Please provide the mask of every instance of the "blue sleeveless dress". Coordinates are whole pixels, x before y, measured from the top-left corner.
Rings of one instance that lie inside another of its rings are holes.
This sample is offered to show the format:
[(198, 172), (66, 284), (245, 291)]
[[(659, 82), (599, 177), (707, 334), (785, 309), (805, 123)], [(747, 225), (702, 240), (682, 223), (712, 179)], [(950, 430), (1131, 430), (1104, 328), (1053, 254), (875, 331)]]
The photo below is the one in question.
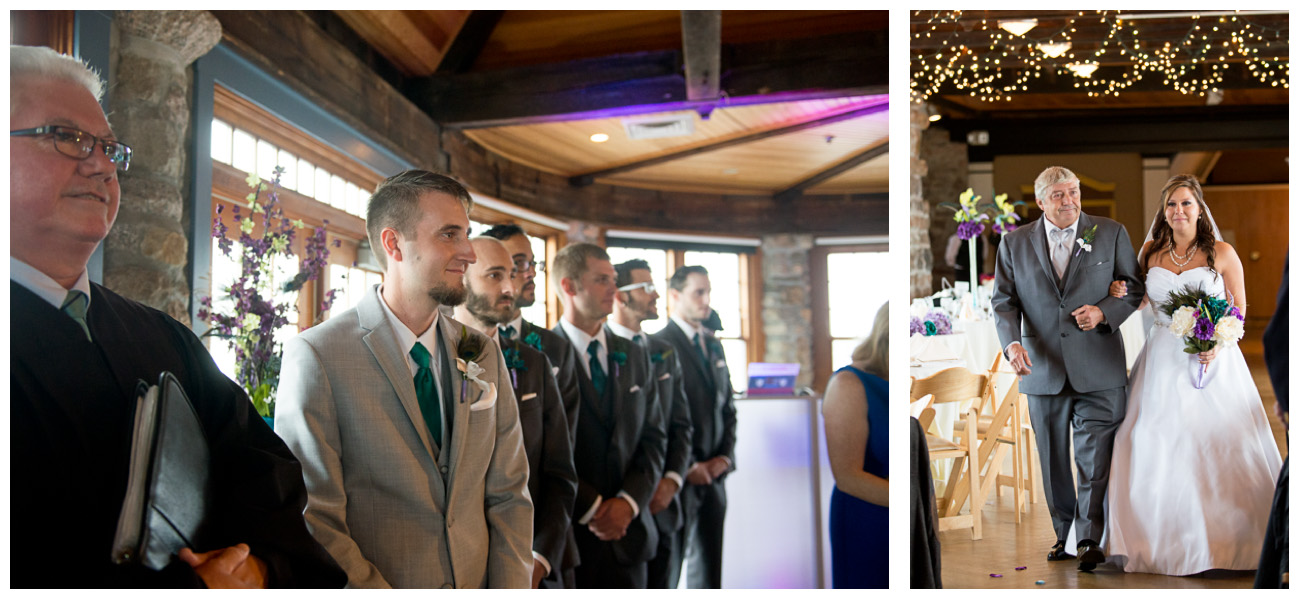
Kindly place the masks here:
[[(888, 558), (888, 508), (869, 503), (845, 493), (836, 487), (831, 494), (829, 527), (830, 533), (833, 588), (888, 588), (889, 563)], [(866, 472), (888, 479), (888, 420), (887, 399), (888, 381), (849, 366), (836, 371), (849, 371), (858, 377), (865, 389), (868, 405), (868, 426), (869, 436), (863, 464)]]

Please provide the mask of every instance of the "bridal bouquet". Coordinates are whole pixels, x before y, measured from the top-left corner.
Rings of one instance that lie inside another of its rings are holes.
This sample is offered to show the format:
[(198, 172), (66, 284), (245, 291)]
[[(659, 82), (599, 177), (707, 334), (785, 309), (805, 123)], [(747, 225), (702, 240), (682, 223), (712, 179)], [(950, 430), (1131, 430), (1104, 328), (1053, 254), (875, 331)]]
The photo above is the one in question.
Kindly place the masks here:
[(1244, 335), (1244, 316), (1236, 306), (1232, 304), (1230, 293), (1226, 299), (1209, 294), (1199, 285), (1189, 285), (1170, 294), (1168, 301), (1158, 306), (1162, 312), (1171, 317), (1169, 328), (1173, 334), (1183, 339), (1185, 343), (1184, 353), (1195, 354), (1208, 351), (1221, 344), (1228, 346), (1235, 345)]

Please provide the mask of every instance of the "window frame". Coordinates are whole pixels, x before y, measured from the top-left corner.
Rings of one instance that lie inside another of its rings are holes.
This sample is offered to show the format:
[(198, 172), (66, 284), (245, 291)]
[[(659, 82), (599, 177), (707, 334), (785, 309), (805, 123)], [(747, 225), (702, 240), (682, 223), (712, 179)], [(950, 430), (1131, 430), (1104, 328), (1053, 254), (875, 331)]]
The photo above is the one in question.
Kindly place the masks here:
[(832, 362), (832, 344), (834, 340), (851, 338), (833, 338), (830, 333), (830, 310), (828, 261), (830, 254), (866, 252), (876, 252), (887, 253), (889, 248), (887, 243), (817, 245), (810, 250), (809, 281), (811, 294), (813, 341), (813, 389), (819, 395), (824, 394), (826, 386), (836, 367)]

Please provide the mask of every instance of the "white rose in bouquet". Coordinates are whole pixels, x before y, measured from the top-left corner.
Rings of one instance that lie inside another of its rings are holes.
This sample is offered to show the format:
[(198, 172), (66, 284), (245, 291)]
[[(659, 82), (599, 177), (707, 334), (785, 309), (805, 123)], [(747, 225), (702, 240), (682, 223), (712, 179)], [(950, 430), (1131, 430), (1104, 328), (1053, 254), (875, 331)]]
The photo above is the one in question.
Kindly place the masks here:
[(1226, 346), (1230, 346), (1235, 344), (1244, 336), (1244, 326), (1242, 321), (1234, 316), (1230, 315), (1226, 315), (1219, 319), (1215, 326), (1215, 332), (1214, 337), (1217, 342)]
[(1194, 307), (1184, 306), (1174, 312), (1169, 328), (1174, 335), (1181, 338), (1187, 337), (1192, 331), (1196, 322), (1196, 311)]

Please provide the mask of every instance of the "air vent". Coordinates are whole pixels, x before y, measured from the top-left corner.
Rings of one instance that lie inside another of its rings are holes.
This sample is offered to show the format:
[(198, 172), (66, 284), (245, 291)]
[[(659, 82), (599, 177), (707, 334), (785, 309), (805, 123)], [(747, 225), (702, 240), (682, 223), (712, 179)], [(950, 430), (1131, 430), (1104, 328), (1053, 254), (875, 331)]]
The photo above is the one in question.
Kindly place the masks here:
[(679, 113), (664, 115), (652, 115), (637, 117), (631, 117), (622, 119), (628, 138), (633, 140), (663, 138), (690, 135), (694, 133), (695, 111), (685, 111)]

